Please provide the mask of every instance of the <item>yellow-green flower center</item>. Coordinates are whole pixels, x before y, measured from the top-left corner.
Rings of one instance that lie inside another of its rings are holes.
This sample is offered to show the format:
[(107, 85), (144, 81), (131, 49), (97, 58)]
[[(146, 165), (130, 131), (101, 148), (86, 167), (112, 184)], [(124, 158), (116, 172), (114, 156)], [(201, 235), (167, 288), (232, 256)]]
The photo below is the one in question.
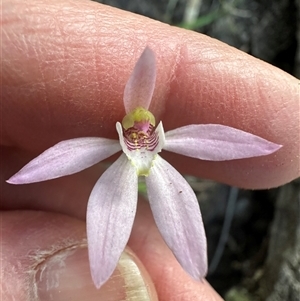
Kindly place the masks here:
[(149, 111), (141, 107), (137, 107), (136, 109), (129, 113), (123, 118), (122, 123), (123, 128), (126, 130), (133, 127), (137, 123), (147, 123), (155, 127), (155, 118), (153, 114)]
[(161, 121), (155, 130), (155, 118), (152, 113), (142, 107), (138, 107), (123, 118), (122, 125), (118, 122), (116, 126), (119, 136), (120, 143), (123, 151), (136, 169), (138, 176), (148, 176), (154, 160), (163, 147), (165, 139)]

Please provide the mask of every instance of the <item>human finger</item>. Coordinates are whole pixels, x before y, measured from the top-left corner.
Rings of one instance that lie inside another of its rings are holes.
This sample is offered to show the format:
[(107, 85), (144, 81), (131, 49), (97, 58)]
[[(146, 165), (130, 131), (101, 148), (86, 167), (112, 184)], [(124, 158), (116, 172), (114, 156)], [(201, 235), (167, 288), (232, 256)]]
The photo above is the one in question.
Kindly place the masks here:
[(166, 130), (179, 126), (192, 123), (221, 123), (253, 133), (283, 146), (281, 150), (270, 156), (240, 160), (220, 162), (201, 161), (167, 154), (168, 158), (182, 171), (243, 187), (258, 188), (277, 186), (291, 180), (299, 175), (299, 115), (299, 85), (296, 79), (281, 71), (224, 44), (202, 35), (169, 26), (135, 15), (91, 2), (55, 1), (51, 3), (40, 1), (38, 6), (33, 2), (16, 1), (3, 3), (3, 35), (2, 52), (3, 58), (2, 79), (3, 85), (1, 142), (5, 145), (29, 150), (36, 153), (64, 139), (81, 136), (95, 136), (116, 137), (114, 124), (124, 116), (122, 97), (124, 86), (133, 67), (144, 47), (148, 45), (155, 51), (157, 58), (157, 83), (151, 109), (158, 119), (162, 119)]
[(6, 211), (1, 213), (1, 256), (2, 262), (0, 283), (2, 300), (38, 301), (55, 300), (105, 300), (110, 301), (129, 300), (158, 301), (157, 296), (152, 282), (142, 263), (130, 249), (125, 249), (114, 273), (107, 283), (102, 286), (100, 290), (96, 290), (90, 275), (84, 222), (64, 215), (47, 212), (35, 211), (20, 211)]
[[(129, 248), (125, 250), (113, 275), (110, 279), (99, 291), (95, 289), (89, 273), (84, 222), (64, 215), (47, 212), (35, 211), (6, 211), (1, 213), (1, 223), (2, 243), (1, 256), (4, 260), (2, 270), (4, 276), (1, 280), (2, 296), (9, 300), (14, 298), (18, 300), (64, 300), (71, 297), (73, 301), (85, 299), (94, 300), (131, 300), (135, 297), (142, 301), (157, 301), (156, 291), (157, 289), (159, 300), (210, 301), (222, 300), (206, 281), (199, 282), (191, 279), (181, 268), (162, 240), (154, 223), (148, 206), (145, 202), (141, 202), (132, 237), (129, 243), (143, 261), (143, 264)], [(149, 274), (145, 268), (149, 269)]]

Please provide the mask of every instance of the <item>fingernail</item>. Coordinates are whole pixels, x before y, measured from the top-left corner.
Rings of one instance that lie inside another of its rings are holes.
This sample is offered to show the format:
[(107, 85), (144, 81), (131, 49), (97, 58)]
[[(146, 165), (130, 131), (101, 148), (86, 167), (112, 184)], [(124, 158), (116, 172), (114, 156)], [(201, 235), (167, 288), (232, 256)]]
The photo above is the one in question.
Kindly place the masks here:
[(140, 266), (139, 260), (129, 251), (124, 251), (121, 257), (117, 267), (112, 276), (99, 290), (94, 287), (90, 274), (87, 247), (75, 247), (77, 248), (64, 250), (53, 255), (48, 258), (40, 265), (36, 275), (37, 301), (64, 301), (68, 300), (77, 301), (91, 301), (95, 300), (99, 301), (103, 300), (108, 301), (152, 301), (157, 300), (149, 282), (148, 276)]

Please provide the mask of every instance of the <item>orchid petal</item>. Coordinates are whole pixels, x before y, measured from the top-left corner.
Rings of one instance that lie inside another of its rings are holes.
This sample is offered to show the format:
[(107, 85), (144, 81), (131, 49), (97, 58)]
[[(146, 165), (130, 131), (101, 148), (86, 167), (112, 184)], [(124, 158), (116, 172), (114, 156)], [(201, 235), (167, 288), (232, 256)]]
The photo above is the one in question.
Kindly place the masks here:
[(155, 221), (165, 241), (174, 254), (178, 261), (187, 272), (194, 278), (198, 280), (206, 275), (207, 269), (206, 237), (201, 215), (197, 199), (192, 189), (183, 177), (167, 162), (158, 155), (149, 175), (146, 179), (148, 197)]
[(126, 113), (129, 113), (138, 107), (143, 107), (144, 109), (148, 109), (151, 102), (152, 97), (155, 85), (156, 76), (155, 55), (153, 51), (150, 48), (146, 47), (141, 56), (137, 62), (131, 75), (125, 87), (123, 100)]
[(97, 182), (92, 191), (88, 202), (87, 213), (87, 228), (88, 248), (91, 272), (94, 283), (97, 288), (107, 281), (112, 274), (115, 268), (129, 238), (133, 223), (136, 211), (138, 183), (137, 182), (137, 175), (133, 167), (123, 153), (116, 162), (111, 165), (103, 174)]
[(150, 151), (151, 145), (147, 145), (146, 147), (142, 147), (135, 149), (129, 149), (124, 139), (122, 126), (118, 121), (116, 124), (116, 128), (119, 135), (119, 140), (123, 151), (136, 169), (138, 175), (148, 175), (151, 167), (152, 167), (152, 163), (158, 153), (163, 149), (165, 142), (165, 136), (163, 128), (162, 122), (159, 123), (155, 131), (155, 135), (153, 140), (155, 146)]
[(187, 156), (204, 160), (219, 161), (238, 159), (268, 155), (278, 150), (281, 146), (247, 132), (230, 127), (216, 124), (203, 124), (199, 125), (190, 125), (175, 129), (170, 131), (165, 134), (166, 142), (164, 149), (173, 152)]
[(87, 137), (85, 138), (79, 138), (67, 140), (61, 142), (48, 149), (27, 164), (17, 173), (10, 178), (7, 182), (13, 184), (22, 184), (38, 182), (52, 179), (76, 173), (93, 165), (109, 157), (115, 153), (121, 150), (121, 146), (117, 140), (113, 140), (102, 138)]

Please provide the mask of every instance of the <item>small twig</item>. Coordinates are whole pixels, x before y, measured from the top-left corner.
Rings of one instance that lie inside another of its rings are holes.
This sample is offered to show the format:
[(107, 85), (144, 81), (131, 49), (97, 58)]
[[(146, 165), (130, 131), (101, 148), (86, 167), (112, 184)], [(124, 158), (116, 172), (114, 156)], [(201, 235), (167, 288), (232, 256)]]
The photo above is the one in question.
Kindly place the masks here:
[(235, 210), (235, 205), (237, 200), (239, 189), (235, 187), (231, 187), (227, 203), (224, 221), (221, 233), (216, 250), (212, 259), (209, 267), (208, 274), (213, 274), (215, 271), (220, 261), (224, 251), (225, 246), (228, 240), (229, 233), (233, 218)]
[(175, 8), (178, 2), (178, 0), (169, 0), (167, 6), (166, 11), (164, 15), (164, 22), (169, 23), (170, 23), (171, 20), (174, 13)]
[(192, 23), (196, 21), (197, 20), (200, 13), (201, 8), (202, 4), (202, 0), (188, 0), (186, 4), (186, 7), (184, 12), (183, 21), (185, 23)]

